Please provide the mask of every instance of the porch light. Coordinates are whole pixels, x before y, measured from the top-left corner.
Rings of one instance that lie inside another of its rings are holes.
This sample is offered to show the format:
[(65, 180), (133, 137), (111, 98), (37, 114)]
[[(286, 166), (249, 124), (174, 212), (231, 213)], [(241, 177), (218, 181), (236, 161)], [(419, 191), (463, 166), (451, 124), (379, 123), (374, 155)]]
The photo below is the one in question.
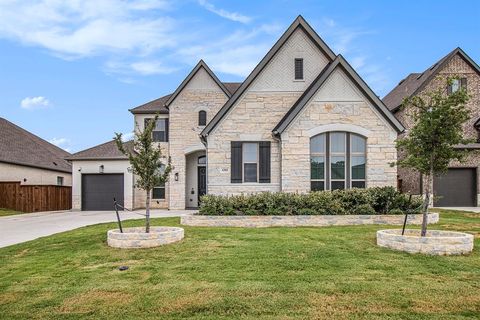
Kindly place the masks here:
[(179, 177), (179, 175), (177, 171), (174, 175), (175, 182), (176, 181), (178, 181)]
[(99, 173), (104, 173), (104, 165), (103, 164), (99, 166)]

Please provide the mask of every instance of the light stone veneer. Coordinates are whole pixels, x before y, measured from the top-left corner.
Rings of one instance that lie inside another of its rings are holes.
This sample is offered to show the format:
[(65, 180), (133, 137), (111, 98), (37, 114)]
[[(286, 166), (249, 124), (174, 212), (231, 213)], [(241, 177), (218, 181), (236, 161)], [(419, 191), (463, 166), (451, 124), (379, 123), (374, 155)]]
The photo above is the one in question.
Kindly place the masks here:
[[(200, 151), (205, 149), (199, 137), (199, 135), (203, 128), (198, 126), (198, 113), (201, 109), (207, 112), (207, 122), (211, 120), (221, 107), (227, 100), (227, 96), (215, 82), (211, 78), (202, 67), (188, 84), (176, 98), (169, 107), (170, 112), (169, 129), (169, 151), (174, 168), (171, 173), (169, 184), (169, 209), (183, 209), (191, 204), (186, 204), (186, 184), (187, 180), (186, 173), (186, 155), (193, 152)], [(175, 173), (178, 173), (178, 181), (175, 181)]]
[[(309, 215), (287, 216), (217, 216), (193, 215), (191, 216), (181, 216), (181, 225), (209, 227), (250, 227), (254, 228), (275, 227), (315, 227), (334, 226), (357, 225), (385, 224), (390, 225), (403, 225), (405, 215)], [(422, 214), (408, 215), (407, 224), (418, 225), (422, 223)], [(439, 219), (439, 213), (429, 213), (428, 218), (428, 224), (438, 223)]]
[(395, 146), (396, 132), (358, 90), (341, 70), (336, 70), (282, 135), (282, 191), (289, 192), (306, 192), (310, 190), (310, 138), (323, 130), (314, 130), (323, 127), (327, 128), (338, 127), (345, 131), (356, 132), (366, 136), (367, 142), (366, 187), (389, 186), (396, 186), (396, 178), (397, 172), (396, 167), (391, 167), (390, 163), (396, 161), (397, 153)]
[(122, 234), (119, 229), (109, 230), (107, 234), (108, 242), (109, 247), (122, 248), (148, 248), (155, 247), (180, 241), (184, 238), (184, 229), (177, 227), (151, 227), (149, 233), (145, 233), (145, 227), (135, 227), (133, 228), (124, 228)]
[(395, 250), (404, 251), (411, 253), (419, 253), (433, 255), (453, 255), (466, 254), (472, 252), (474, 244), (474, 237), (470, 234), (459, 232), (433, 230), (427, 231), (426, 237), (420, 237), (420, 230), (405, 230), (405, 236), (401, 235), (402, 230), (398, 229), (391, 229), (389, 230), (381, 230), (377, 231), (377, 245)]

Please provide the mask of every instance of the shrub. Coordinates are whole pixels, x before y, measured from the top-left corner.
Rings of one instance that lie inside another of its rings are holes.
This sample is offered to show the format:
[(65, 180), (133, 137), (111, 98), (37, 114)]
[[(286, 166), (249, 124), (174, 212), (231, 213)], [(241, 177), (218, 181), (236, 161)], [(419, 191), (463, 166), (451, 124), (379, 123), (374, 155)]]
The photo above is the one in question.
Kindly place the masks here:
[(373, 214), (401, 214), (405, 212), (417, 213), (422, 203), (421, 197), (410, 197), (406, 194), (402, 194), (392, 187), (375, 187), (366, 189), (355, 189), (313, 192), (307, 194), (287, 193), (273, 193), (267, 192), (255, 194), (230, 196), (224, 196), (206, 195), (201, 198), (200, 214), (205, 215), (320, 215)]

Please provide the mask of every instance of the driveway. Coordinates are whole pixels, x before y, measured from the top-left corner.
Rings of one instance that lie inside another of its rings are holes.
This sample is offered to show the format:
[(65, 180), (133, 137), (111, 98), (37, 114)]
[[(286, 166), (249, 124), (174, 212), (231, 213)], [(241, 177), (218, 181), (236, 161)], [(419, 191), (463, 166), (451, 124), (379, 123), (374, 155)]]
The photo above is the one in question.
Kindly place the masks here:
[(435, 208), (448, 210), (465, 211), (471, 212), (480, 213), (480, 207), (435, 207)]
[[(4, 247), (15, 244), (66, 231), (72, 230), (77, 228), (100, 223), (112, 222), (116, 222), (116, 216), (114, 211), (64, 211), (62, 212), (42, 212), (10, 216), (0, 217), (0, 247)], [(151, 218), (168, 217), (175, 217), (192, 214), (196, 211), (188, 210), (151, 210)], [(128, 211), (120, 212), (121, 220), (142, 219), (145, 217)], [(145, 214), (142, 210), (136, 212)]]

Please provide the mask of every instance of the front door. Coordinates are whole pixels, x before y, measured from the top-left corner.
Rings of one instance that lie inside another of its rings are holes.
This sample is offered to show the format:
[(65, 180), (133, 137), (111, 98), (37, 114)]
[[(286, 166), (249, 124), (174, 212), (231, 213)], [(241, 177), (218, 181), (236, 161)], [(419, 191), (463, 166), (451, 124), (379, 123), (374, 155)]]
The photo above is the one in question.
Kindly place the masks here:
[(200, 197), (206, 194), (206, 167), (204, 166), (199, 166), (198, 169), (198, 200), (200, 204)]

